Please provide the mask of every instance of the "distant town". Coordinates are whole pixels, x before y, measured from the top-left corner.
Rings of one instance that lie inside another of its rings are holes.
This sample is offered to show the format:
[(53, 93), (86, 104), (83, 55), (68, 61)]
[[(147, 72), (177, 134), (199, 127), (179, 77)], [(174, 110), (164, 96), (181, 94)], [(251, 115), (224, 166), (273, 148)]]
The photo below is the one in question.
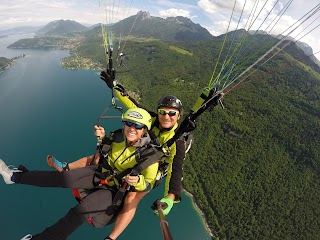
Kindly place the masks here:
[[(22, 39), (8, 46), (8, 48), (17, 49), (40, 49), (38, 48), (47, 49), (55, 49), (66, 50), (70, 52), (70, 56), (62, 59), (61, 64), (64, 68), (69, 69), (90, 69), (92, 70), (97, 69), (101, 69), (102, 67), (100, 63), (95, 62), (88, 58), (78, 56), (75, 52), (76, 49), (80, 44), (82, 37), (78, 36), (71, 37), (53, 36), (48, 37), (38, 37), (27, 39)], [(13, 59), (10, 63), (6, 63), (5, 66), (1, 66), (4, 70), (11, 66), (17, 58), (23, 57), (24, 56), (19, 56)]]

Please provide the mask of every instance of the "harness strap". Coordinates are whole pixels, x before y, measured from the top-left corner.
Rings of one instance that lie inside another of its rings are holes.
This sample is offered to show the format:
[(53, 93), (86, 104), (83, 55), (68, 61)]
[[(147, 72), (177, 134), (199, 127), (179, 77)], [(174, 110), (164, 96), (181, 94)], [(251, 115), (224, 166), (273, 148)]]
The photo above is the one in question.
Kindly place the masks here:
[(147, 153), (143, 155), (144, 159), (138, 164), (133, 167), (132, 172), (133, 175), (138, 175), (142, 170), (147, 168), (148, 167), (161, 160), (161, 158), (165, 156), (164, 152), (161, 151), (163, 150), (156, 148), (151, 148), (153, 149), (149, 149), (145, 152)]
[[(153, 147), (148, 149), (143, 153), (143, 155), (144, 159), (140, 159), (142, 160), (132, 168), (129, 168), (116, 175), (116, 177), (114, 178), (121, 179), (128, 174), (135, 175), (133, 176), (138, 176), (141, 171), (146, 168), (157, 162), (165, 155), (161, 150), (157, 150), (157, 149)], [(124, 197), (127, 192), (130, 188), (130, 185), (126, 182), (124, 182), (121, 188), (119, 188), (114, 198), (113, 199), (111, 207), (115, 211), (120, 204), (121, 204)]]
[(130, 185), (125, 182), (121, 188), (117, 191), (114, 197), (112, 202), (112, 206), (120, 206), (121, 202), (122, 202), (123, 198), (126, 193), (130, 188)]
[[(110, 150), (112, 142), (115, 141), (115, 142), (119, 141), (117, 132), (117, 130), (111, 138), (104, 139), (103, 143), (100, 147), (100, 156), (99, 167), (95, 173), (95, 177), (99, 179), (99, 185), (107, 184), (113, 181), (118, 183), (117, 186), (122, 185), (117, 191), (113, 199), (111, 207), (112, 209), (116, 210), (121, 203), (126, 192), (130, 189), (130, 185), (125, 182), (122, 183), (122, 179), (128, 174), (138, 176), (140, 172), (153, 164), (157, 162), (165, 155), (162, 149), (159, 141), (152, 130), (148, 132), (151, 139), (151, 143), (136, 149), (135, 154), (136, 159), (137, 163), (133, 168), (129, 168), (125, 170), (118, 174), (116, 174), (110, 165), (105, 157)], [(108, 171), (103, 172), (102, 169), (106, 169)], [(121, 133), (122, 138), (124, 133)]]

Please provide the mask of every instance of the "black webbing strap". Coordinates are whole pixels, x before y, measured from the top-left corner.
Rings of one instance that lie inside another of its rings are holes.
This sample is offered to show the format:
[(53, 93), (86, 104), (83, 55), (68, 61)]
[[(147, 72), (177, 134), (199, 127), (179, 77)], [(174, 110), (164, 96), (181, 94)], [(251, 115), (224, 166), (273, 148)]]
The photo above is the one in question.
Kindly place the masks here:
[(220, 92), (213, 97), (213, 93), (210, 97), (208, 101), (204, 104), (195, 112), (191, 112), (185, 117), (183, 121), (180, 125), (178, 129), (175, 133), (175, 135), (164, 144), (162, 145), (169, 147), (185, 133), (191, 132), (192, 131), (196, 128), (196, 124), (195, 122), (196, 118), (200, 116), (204, 111), (217, 105), (219, 100), (221, 99), (222, 95)]

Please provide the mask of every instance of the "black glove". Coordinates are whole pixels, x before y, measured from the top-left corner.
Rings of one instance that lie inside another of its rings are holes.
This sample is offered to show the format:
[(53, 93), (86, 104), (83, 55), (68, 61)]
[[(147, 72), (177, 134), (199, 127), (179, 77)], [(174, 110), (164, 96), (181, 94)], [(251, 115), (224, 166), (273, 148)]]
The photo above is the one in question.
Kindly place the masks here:
[(188, 117), (186, 117), (180, 125), (180, 126), (177, 131), (177, 132), (181, 133), (180, 132), (184, 133), (186, 132), (190, 132), (194, 130), (196, 128), (196, 124), (194, 120), (192, 120)]
[(101, 71), (100, 73), (100, 77), (107, 85), (111, 90), (114, 87), (113, 80), (111, 77), (111, 75), (109, 69), (106, 70), (108, 71)]
[(119, 84), (116, 84), (114, 87), (114, 89), (119, 91), (120, 93), (121, 91), (121, 95), (124, 96), (129, 96), (129, 95), (123, 86)]

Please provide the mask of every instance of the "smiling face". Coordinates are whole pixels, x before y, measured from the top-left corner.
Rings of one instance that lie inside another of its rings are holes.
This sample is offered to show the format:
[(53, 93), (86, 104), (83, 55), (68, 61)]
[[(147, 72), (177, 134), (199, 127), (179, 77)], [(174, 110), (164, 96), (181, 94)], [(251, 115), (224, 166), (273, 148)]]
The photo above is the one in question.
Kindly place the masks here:
[[(180, 117), (180, 113), (177, 109), (173, 108), (166, 107), (162, 107), (158, 109), (158, 118), (160, 125), (161, 126), (159, 126), (161, 130), (164, 129), (168, 129), (173, 127), (179, 119)], [(172, 115), (173, 115), (174, 112), (177, 113), (173, 116), (169, 116)], [(165, 111), (162, 111), (163, 110)]]
[(126, 111), (122, 116), (122, 120), (124, 123), (124, 133), (126, 137), (127, 142), (129, 145), (133, 145), (142, 138), (143, 134), (147, 131), (147, 129), (151, 130), (151, 116), (145, 109), (139, 108), (131, 108)]
[[(127, 124), (127, 122), (125, 122), (124, 125), (124, 132), (128, 143), (136, 142), (141, 139), (143, 135), (146, 131), (146, 129), (145, 127), (141, 129), (137, 129), (135, 126), (135, 124)], [(132, 126), (129, 126), (127, 125), (131, 125)]]

